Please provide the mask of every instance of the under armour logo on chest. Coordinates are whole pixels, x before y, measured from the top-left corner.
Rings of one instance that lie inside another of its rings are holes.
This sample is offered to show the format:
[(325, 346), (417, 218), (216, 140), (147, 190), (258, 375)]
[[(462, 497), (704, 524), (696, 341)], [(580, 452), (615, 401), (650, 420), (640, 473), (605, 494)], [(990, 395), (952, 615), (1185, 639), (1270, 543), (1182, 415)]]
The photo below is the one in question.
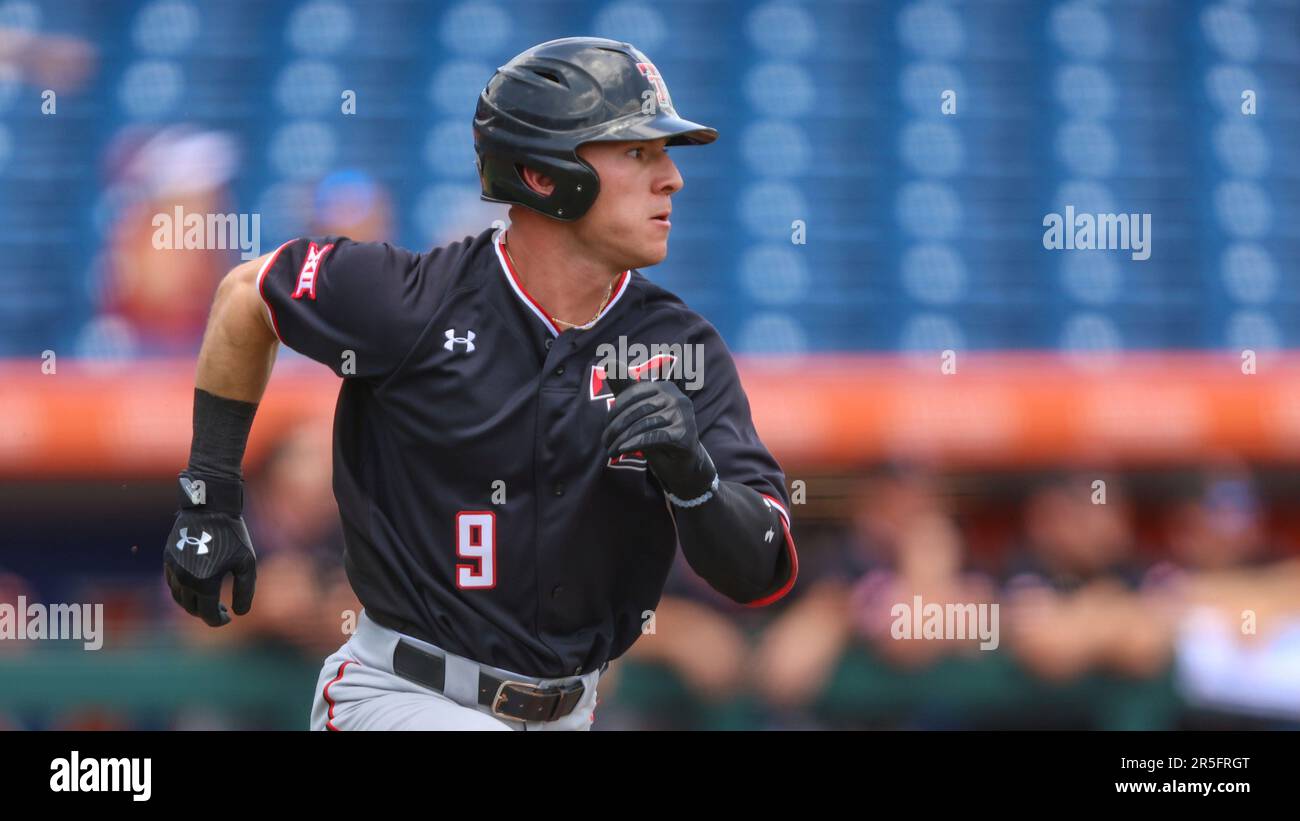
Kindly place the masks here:
[(457, 344), (461, 344), (465, 345), (465, 353), (472, 353), (475, 349), (475, 345), (473, 341), (475, 338), (475, 332), (471, 330), (466, 331), (466, 336), (462, 337), (456, 337), (454, 328), (445, 330), (445, 339), (444, 348), (449, 351), (454, 351)]

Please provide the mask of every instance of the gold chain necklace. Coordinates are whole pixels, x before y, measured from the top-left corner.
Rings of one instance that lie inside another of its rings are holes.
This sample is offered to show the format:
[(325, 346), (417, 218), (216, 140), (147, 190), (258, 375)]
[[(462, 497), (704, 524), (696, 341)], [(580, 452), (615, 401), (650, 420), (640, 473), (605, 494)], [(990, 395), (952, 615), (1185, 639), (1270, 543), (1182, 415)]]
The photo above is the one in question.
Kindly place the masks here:
[(567, 326), (570, 328), (585, 328), (595, 322), (605, 307), (612, 293), (613, 279), (611, 279), (606, 292), (595, 314), (585, 323), (579, 324), (571, 323), (551, 315), (551, 320), (557, 324)]
[[(585, 323), (578, 324), (566, 321), (552, 315), (550, 318), (555, 324), (566, 326), (570, 329), (576, 328), (584, 329), (594, 323), (606, 306), (612, 294), (612, 289), (615, 279), (612, 277), (607, 287), (606, 293), (603, 298), (595, 314)], [(518, 269), (513, 260), (504, 241), (503, 241), (502, 248), (510, 262), (512, 268), (517, 271)]]

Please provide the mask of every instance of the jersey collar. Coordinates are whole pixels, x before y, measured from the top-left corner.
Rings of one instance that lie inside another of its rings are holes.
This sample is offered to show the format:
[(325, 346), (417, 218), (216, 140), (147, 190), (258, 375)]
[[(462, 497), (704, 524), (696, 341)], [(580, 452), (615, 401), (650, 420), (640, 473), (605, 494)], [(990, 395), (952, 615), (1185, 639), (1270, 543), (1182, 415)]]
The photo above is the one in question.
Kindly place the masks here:
[[(521, 301), (534, 315), (540, 319), (553, 336), (559, 337), (561, 329), (553, 322), (537, 300), (526, 292), (505, 251), (504, 240), (506, 228), (502, 227), (495, 232), (492, 241), (504, 276), (511, 289)], [(599, 314), (587, 324), (575, 327), (576, 330), (588, 330), (594, 326), (612, 310), (626, 291), (630, 282), (630, 271), (624, 271), (614, 289), (609, 301)]]

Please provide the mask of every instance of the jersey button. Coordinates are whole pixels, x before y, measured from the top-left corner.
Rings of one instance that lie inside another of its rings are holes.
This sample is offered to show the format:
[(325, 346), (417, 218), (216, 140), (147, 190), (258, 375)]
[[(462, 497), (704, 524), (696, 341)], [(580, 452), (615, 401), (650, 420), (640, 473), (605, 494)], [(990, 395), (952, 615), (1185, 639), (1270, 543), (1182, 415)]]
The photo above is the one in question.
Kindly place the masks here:
[(544, 343), (545, 349), (549, 351), (552, 347), (554, 339), (547, 338)]
[(559, 482), (554, 485), (553, 491), (555, 496), (559, 497), (564, 495), (565, 491), (565, 483)]
[(562, 376), (565, 372), (565, 368), (562, 364), (561, 366), (557, 367), (554, 372), (556, 376)]
[(556, 598), (560, 597), (563, 593), (564, 589), (562, 585), (558, 585), (553, 588), (552, 593), (552, 597)]

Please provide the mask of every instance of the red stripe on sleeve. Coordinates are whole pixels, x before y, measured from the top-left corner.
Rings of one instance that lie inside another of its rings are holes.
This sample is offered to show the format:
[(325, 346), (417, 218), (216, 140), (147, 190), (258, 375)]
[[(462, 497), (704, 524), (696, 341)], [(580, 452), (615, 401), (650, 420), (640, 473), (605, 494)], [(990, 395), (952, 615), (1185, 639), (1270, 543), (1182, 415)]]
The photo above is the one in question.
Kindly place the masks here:
[(258, 293), (266, 306), (271, 319), (273, 328), (278, 340), (282, 343), (284, 342), (273, 307), (264, 292), (263, 285), (266, 276), (277, 260), (280, 253), (290, 244), (297, 240), (290, 240), (277, 248), (270, 256), (259, 271), (257, 279), (257, 287)]
[(792, 589), (798, 574), (798, 559), (795, 544), (785, 514), (784, 506), (774, 498), (765, 494), (760, 494), (773, 503), (774, 508), (778, 511), (778, 517), (781, 522), (791, 566), (789, 578), (781, 588), (766, 597), (745, 604), (746, 607), (762, 607), (780, 600)]

